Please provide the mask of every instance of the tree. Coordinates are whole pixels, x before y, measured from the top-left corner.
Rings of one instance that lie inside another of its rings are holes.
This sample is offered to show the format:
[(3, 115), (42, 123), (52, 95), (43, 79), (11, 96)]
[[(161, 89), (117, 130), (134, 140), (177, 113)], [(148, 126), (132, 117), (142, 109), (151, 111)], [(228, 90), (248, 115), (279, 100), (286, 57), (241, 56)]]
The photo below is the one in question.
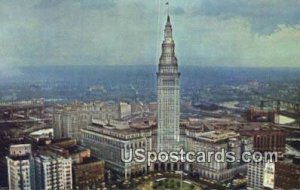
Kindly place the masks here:
[(174, 189), (175, 188), (175, 184), (173, 183), (171, 183), (170, 186), (171, 189)]
[(166, 181), (164, 185), (166, 187), (164, 188), (169, 188), (169, 183)]
[(158, 184), (159, 186), (163, 186), (163, 181), (159, 181)]

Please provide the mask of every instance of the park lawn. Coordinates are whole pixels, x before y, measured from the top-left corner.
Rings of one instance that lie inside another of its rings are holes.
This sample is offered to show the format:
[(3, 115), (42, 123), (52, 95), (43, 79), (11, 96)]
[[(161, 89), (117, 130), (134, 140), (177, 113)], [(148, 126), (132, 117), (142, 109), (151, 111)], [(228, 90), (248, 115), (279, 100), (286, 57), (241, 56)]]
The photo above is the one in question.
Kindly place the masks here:
[[(137, 188), (137, 190), (173, 190), (180, 190), (180, 179), (172, 178), (167, 179), (163, 180), (160, 182), (147, 181), (142, 184), (140, 184)], [(193, 188), (190, 186), (192, 185), (184, 182), (182, 184), (182, 190), (201, 190), (201, 188), (199, 187), (194, 186)], [(156, 187), (152, 187), (154, 186), (151, 184), (155, 184), (156, 182)], [(165, 184), (166, 183), (169, 185), (165, 186)]]

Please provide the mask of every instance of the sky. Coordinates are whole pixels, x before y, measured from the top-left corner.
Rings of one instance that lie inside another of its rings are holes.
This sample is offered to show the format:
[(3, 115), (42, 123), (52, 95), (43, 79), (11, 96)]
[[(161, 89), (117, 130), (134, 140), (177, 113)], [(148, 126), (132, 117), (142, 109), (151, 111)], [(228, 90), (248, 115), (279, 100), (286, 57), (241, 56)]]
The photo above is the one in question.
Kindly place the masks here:
[[(4, 75), (16, 67), (26, 65), (144, 65), (157, 64), (161, 49), (164, 25), (166, 21), (167, 7), (164, 0), (13, 0), (0, 0), (0, 74)], [(300, 0), (183, 0), (169, 0), (171, 21), (173, 25), (173, 32), (176, 45), (176, 53), (179, 65), (219, 66), (238, 67), (300, 67)]]

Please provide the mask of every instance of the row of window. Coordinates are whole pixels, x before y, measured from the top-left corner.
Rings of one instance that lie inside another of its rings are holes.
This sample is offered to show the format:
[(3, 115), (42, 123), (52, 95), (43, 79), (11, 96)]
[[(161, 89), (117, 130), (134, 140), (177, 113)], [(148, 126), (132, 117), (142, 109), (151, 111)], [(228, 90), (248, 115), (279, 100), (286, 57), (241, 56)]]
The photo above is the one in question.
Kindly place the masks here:
[[(88, 139), (93, 140), (97, 142), (103, 143), (115, 146), (122, 147), (123, 147), (124, 143), (119, 142), (109, 139), (107, 139), (107, 138), (94, 135), (93, 134), (83, 133), (83, 137)], [(144, 148), (146, 145), (145, 141), (140, 141), (136, 142), (133, 142), (126, 145), (126, 149), (135, 148)]]

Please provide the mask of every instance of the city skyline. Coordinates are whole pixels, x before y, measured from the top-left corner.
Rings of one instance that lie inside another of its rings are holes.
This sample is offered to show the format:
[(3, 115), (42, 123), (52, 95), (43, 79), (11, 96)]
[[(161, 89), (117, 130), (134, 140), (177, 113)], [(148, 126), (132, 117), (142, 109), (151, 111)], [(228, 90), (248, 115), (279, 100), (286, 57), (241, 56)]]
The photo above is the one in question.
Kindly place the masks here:
[[(31, 66), (56, 65), (156, 65), (159, 56), (160, 44), (162, 38), (161, 31), (167, 9), (164, 0), (150, 1), (98, 1), (92, 0), (82, 1), (36, 0), (28, 2), (15, 1), (1, 1), (1, 20), (2, 28), (0, 35), (2, 49), (0, 62), (1, 76), (17, 70), (19, 66), (27, 65)], [(170, 12), (176, 25), (176, 32), (178, 48), (178, 56), (181, 61), (181, 65), (245, 67), (299, 67), (298, 61), (299, 37), (300, 33), (299, 22), (300, 13), (299, 2), (295, 0), (285, 1), (281, 0), (271, 1), (226, 1), (222, 2), (213, 0), (207, 1), (178, 1), (172, 0), (170, 4)], [(115, 56), (116, 52), (120, 55)]]

